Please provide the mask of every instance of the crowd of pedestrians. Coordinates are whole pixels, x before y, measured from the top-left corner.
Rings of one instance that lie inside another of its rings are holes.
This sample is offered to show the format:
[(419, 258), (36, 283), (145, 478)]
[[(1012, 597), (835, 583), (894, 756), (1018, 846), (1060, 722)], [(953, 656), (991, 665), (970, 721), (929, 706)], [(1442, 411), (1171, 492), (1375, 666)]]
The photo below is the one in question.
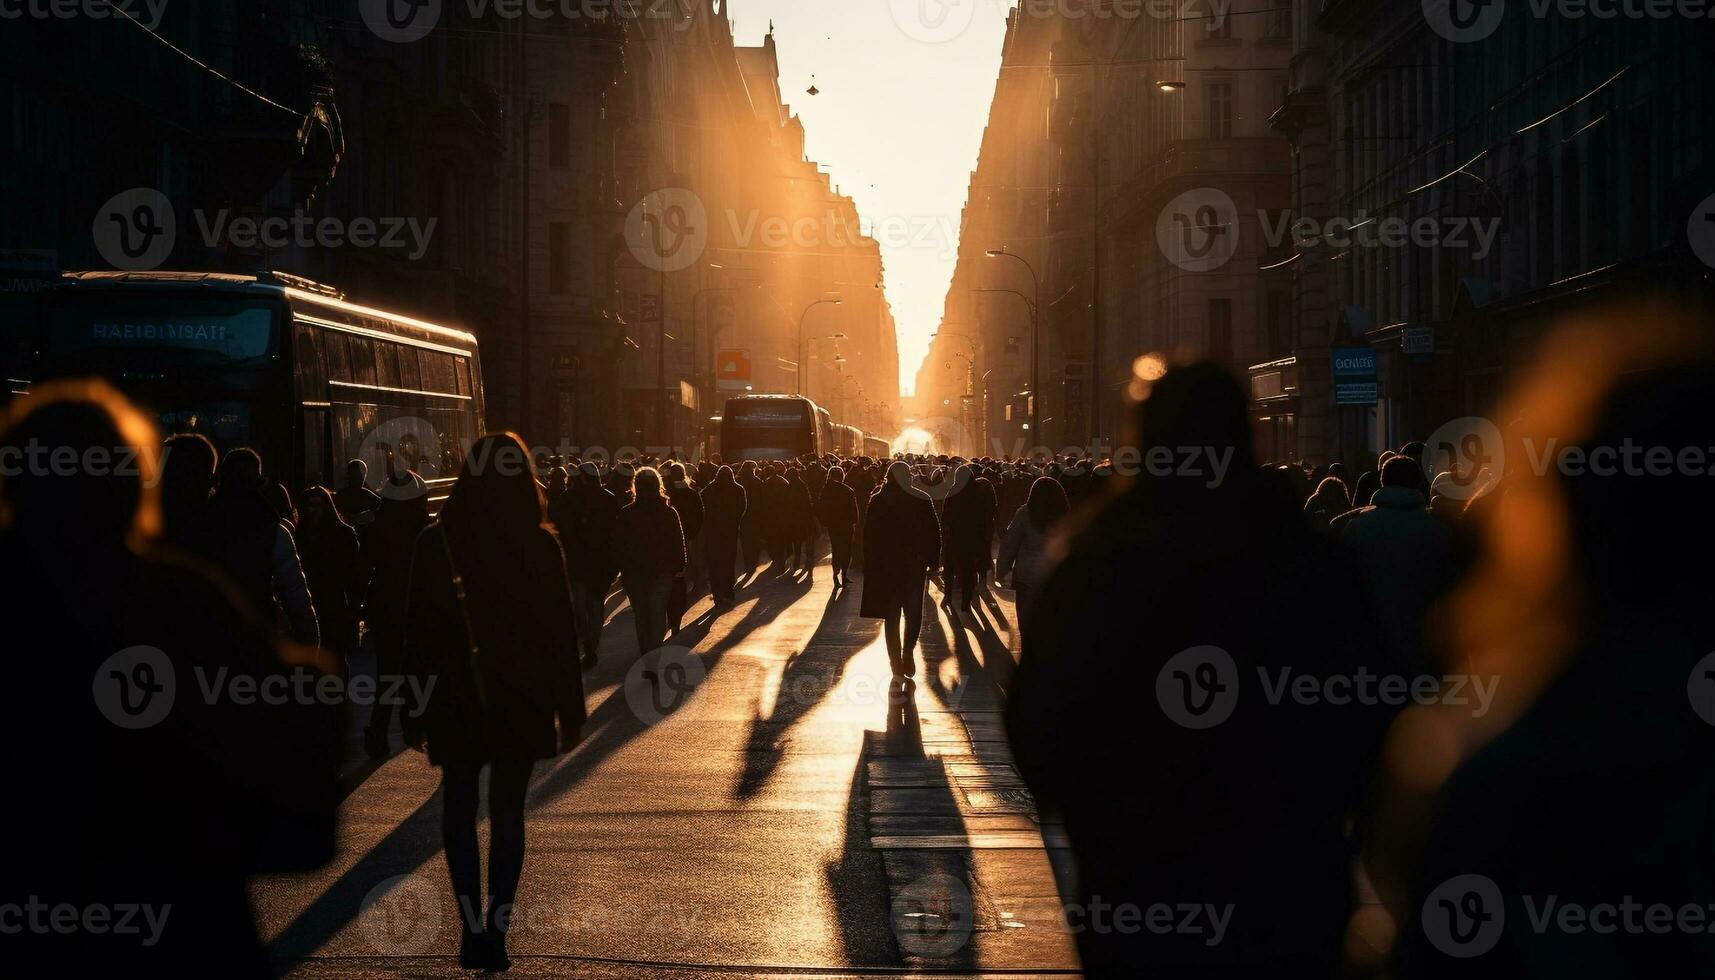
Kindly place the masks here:
[[(52, 624), (56, 656), (19, 658), (22, 691), (88, 691), (90, 672), (117, 651), (162, 650), (167, 662), (110, 671), (139, 690), (216, 665), (257, 679), (296, 672), (346, 675), (369, 653), (376, 675), (419, 679), (434, 695), (418, 705), (376, 702), (363, 745), (377, 759), (394, 752), (394, 732), (442, 771), (442, 840), (462, 923), (461, 966), (507, 969), (508, 914), (525, 864), (525, 799), (534, 763), (572, 750), (586, 719), (584, 675), (599, 665), (604, 625), (623, 596), (641, 658), (669, 641), (705, 592), (717, 613), (779, 578), (808, 583), (826, 554), (837, 598), (861, 575), (858, 615), (879, 620), (897, 689), (912, 688), (930, 581), (938, 579), (948, 617), (971, 616), (1003, 586), (1016, 595), (1019, 664), (1004, 693), (1013, 754), (1043, 813), (1063, 818), (1078, 866), (1069, 902), (1232, 909), (1222, 942), (1175, 930), (1082, 930), (1076, 937), (1088, 975), (1452, 975), (1473, 969), (1430, 919), (1444, 878), (1476, 874), (1496, 884), (1503, 907), (1448, 906), (1462, 913), (1524, 918), (1519, 900), (1545, 895), (1711, 906), (1711, 782), (1689, 753), (1710, 745), (1692, 664), (1715, 645), (1686, 605), (1708, 594), (1706, 561), (1677, 567), (1667, 553), (1710, 536), (1706, 486), (1687, 479), (1482, 473), (1474, 483), (1440, 471), (1422, 442), (1358, 463), (1262, 465), (1254, 458), (1245, 392), (1222, 367), (1192, 364), (1154, 380), (1132, 419), (1137, 447), (1196, 448), (1236, 463), (1222, 473), (1128, 474), (1111, 459), (924, 455), (743, 460), (533, 458), (511, 433), (479, 439), (440, 509), (417, 473), (350, 462), (341, 487), (282, 487), (256, 452), (181, 434), (162, 439), (122, 396), (98, 382), (46, 385), (12, 407), (0, 447), (132, 448), (143, 464), (131, 475), (9, 473), (0, 484), (0, 562), (13, 621)], [(145, 892), (171, 898), (180, 938), (147, 948), (39, 937), (23, 963), (69, 956), (170, 967), (215, 962), (237, 975), (265, 972), (242, 885), (250, 873), (310, 868), (332, 856), (338, 724), (326, 704), (238, 710), (213, 698), (138, 736), (92, 715), (107, 706), (72, 697), (21, 700), (9, 718), (8, 765), (21, 785), (42, 785), (59, 759), (94, 760), (99, 774), (8, 815), (5, 899), (45, 895), (83, 906)], [(1681, 448), (1709, 437), (1710, 360), (1615, 365), (1581, 417), (1595, 438)], [(1650, 948), (1587, 939), (1560, 945), (1519, 931), (1503, 940), (1481, 975), (1523, 976), (1547, 955), (1570, 975), (1637, 975), (1663, 948), (1684, 976), (1707, 950), (1691, 939)], [(1411, 700), (1329, 696), (1365, 678), (1402, 678)], [(1455, 678), (1496, 695), (1478, 714), (1445, 696)], [(477, 820), (484, 768), (491, 826), (485, 875)], [(151, 846), (124, 847), (106, 822), (121, 815)], [(65, 735), (55, 754), (24, 749), (45, 730)], [(1567, 875), (1563, 856), (1601, 870), (1599, 880)], [(1580, 784), (1587, 764), (1620, 793)]]

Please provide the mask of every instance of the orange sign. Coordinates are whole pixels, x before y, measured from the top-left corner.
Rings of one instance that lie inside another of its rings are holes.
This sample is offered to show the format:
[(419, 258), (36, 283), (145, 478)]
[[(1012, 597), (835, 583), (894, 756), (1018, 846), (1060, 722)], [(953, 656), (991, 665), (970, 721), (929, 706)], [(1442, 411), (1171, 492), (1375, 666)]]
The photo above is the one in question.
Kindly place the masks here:
[(723, 390), (743, 390), (750, 386), (752, 376), (751, 361), (748, 349), (724, 349), (717, 352), (716, 371), (718, 387)]

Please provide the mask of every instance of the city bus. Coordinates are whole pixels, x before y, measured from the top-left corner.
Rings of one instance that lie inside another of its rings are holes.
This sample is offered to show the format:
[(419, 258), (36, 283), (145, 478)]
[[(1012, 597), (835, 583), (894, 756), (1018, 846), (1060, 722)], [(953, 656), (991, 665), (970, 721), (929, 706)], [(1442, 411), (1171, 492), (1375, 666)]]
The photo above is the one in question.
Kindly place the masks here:
[(876, 436), (865, 434), (862, 440), (863, 455), (879, 460), (886, 460), (891, 458), (892, 450), (891, 444), (886, 440)]
[(483, 394), (477, 341), (468, 332), (349, 302), (335, 289), (285, 274), (151, 273), (84, 272), (66, 274), (41, 296), (37, 378), (100, 376), (113, 382), (154, 416), (163, 434), (201, 433), (223, 451), (246, 445), (261, 453), (267, 473), (297, 494), (309, 486), (341, 487), (347, 460), (364, 459), (371, 488), (379, 490), (391, 468), (415, 470), (429, 484), (432, 507), (445, 500), (470, 445), (483, 431)]
[(784, 460), (833, 451), (832, 424), (828, 412), (807, 398), (794, 395), (748, 395), (728, 399), (721, 417), (720, 449), (724, 459), (730, 462), (748, 460)]

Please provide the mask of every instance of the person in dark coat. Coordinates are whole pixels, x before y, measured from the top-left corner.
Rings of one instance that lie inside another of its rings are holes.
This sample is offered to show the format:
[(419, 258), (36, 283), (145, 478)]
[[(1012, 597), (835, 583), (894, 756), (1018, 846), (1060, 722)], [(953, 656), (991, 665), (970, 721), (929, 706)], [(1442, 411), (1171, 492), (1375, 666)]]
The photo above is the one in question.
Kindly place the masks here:
[(367, 486), (367, 465), (362, 459), (351, 459), (346, 466), (346, 483), (333, 497), (343, 519), (356, 528), (366, 527), (373, 519), (383, 502), (381, 497)]
[(1315, 492), (1304, 505), (1303, 512), (1306, 520), (1314, 529), (1326, 531), (1333, 519), (1352, 510), (1351, 501), (1344, 483), (1336, 477), (1326, 477), (1318, 484)]
[(852, 540), (858, 521), (858, 504), (856, 496), (846, 482), (845, 471), (841, 466), (835, 466), (828, 472), (816, 510), (818, 522), (826, 529), (830, 539), (833, 585), (836, 590), (846, 588), (846, 578), (851, 559)]
[(712, 595), (717, 605), (728, 606), (734, 602), (735, 569), (741, 528), (747, 508), (746, 491), (736, 481), (730, 467), (722, 465), (701, 493), (704, 521), (705, 553)]
[(735, 477), (736, 481), (745, 491), (747, 498), (747, 509), (741, 524), (741, 545), (744, 575), (750, 575), (756, 572), (766, 543), (766, 521), (763, 512), (764, 495), (761, 489), (768, 474), (759, 468), (753, 459), (741, 462)]
[[(1715, 746), (1715, 629), (1704, 611), (1715, 588), (1715, 564), (1688, 558), (1689, 545), (1715, 540), (1707, 462), (1679, 469), (1508, 466), (1498, 493), (1506, 512), (1485, 514), (1485, 559), (1456, 602), (1471, 619), (1442, 653), (1462, 671), (1497, 681), (1494, 709), (1484, 715), (1437, 706), (1410, 709), (1424, 724), (1397, 726), (1389, 744), (1388, 823), (1371, 834), (1366, 868), (1400, 929), (1388, 975), (1408, 980), (1709, 976), (1709, 908), (1715, 904), (1715, 844), (1709, 809), (1715, 788), (1708, 761)], [(1508, 445), (1561, 443), (1593, 460), (1624, 446), (1658, 447), (1668, 460), (1704, 459), (1715, 438), (1715, 360), (1704, 350), (1637, 353), (1672, 336), (1672, 318), (1630, 310), (1587, 340), (1568, 333), (1544, 341), (1568, 366), (1532, 386)], [(1708, 312), (1701, 312), (1691, 339), (1706, 344)], [(1590, 423), (1567, 433), (1561, 420), (1585, 418)]]
[(802, 469), (794, 467), (787, 472), (789, 512), (787, 524), (787, 547), (795, 568), (812, 577), (815, 558), (815, 543), (818, 536), (818, 528), (815, 516), (814, 497)]
[[(1083, 968), (1090, 978), (1161, 976), (1335, 976), (1342, 959), (1344, 931), (1353, 906), (1351, 825), (1390, 716), (1386, 708), (1267, 696), (1266, 679), (1287, 676), (1323, 685), (1373, 667), (1377, 637), (1355, 572), (1339, 560), (1334, 543), (1306, 528), (1293, 501), (1275, 492), (1253, 462), (1246, 392), (1224, 367), (1207, 364), (1172, 368), (1151, 387), (1134, 420), (1139, 446), (1203, 446), (1233, 453), (1229, 477), (1211, 489), (1206, 475), (1143, 476), (1125, 493), (1101, 502), (1072, 533), (1069, 552), (1053, 571), (1024, 626), (1021, 664), (1008, 686), (1006, 724), (1017, 765), (1044, 812), (1062, 815), (1077, 864), (1076, 906), (1147, 907), (1163, 901), (1208, 910), (1200, 930), (1084, 930), (1077, 938)], [(1314, 632), (1281, 628), (1301, 621), (1321, 624)]]
[[(405, 668), (416, 689), (433, 692), (403, 716), (408, 744), (426, 750), (430, 763), (442, 767), (442, 836), (462, 930), (460, 966), (498, 971), (509, 966), (505, 937), (525, 855), (524, 801), (534, 763), (572, 748), (587, 717), (575, 643), (567, 641), (564, 627), (574, 616), (562, 552), (554, 531), (547, 525), (543, 497), (529, 466), (528, 450), (515, 434), (486, 435), (473, 446), (439, 520), (421, 531), (414, 545), (405, 618)], [(489, 767), (488, 806), (491, 830), (487, 908), (478, 925), (472, 921), (479, 906), (481, 870), (477, 824), (480, 773)]]
[(650, 466), (636, 470), (633, 486), (634, 502), (621, 510), (617, 519), (616, 542), (622, 583), (630, 603), (641, 656), (661, 646), (667, 636), (667, 603), (672, 580), (685, 569), (686, 557), (682, 525), (670, 502), (658, 472)]
[(756, 495), (761, 511), (759, 518), (761, 534), (771, 561), (773, 575), (785, 575), (791, 570), (794, 519), (791, 487), (780, 469), (771, 463), (764, 472), (760, 489)]
[(941, 530), (930, 497), (913, 487), (910, 465), (898, 460), (888, 468), (881, 487), (869, 501), (865, 542), (866, 562), (860, 616), (884, 619), (884, 638), (896, 681), (910, 681), (916, 674), (915, 650), (922, 624), (922, 607), (929, 573), (940, 565)]
[(230, 581), (266, 621), (278, 622), (282, 634), (308, 646), (319, 643), (318, 623), (293, 535), (266, 500), (262, 461), (256, 451), (241, 447), (228, 452), (221, 462), (219, 483), (210, 506), (216, 541), (215, 559)]
[(949, 609), (955, 608), (954, 593), (958, 594), (957, 607), (970, 614), (976, 595), (979, 575), (985, 571), (990, 560), (990, 543), (993, 537), (994, 502), (986, 482), (980, 479), (975, 468), (969, 464), (961, 464), (952, 476), (952, 492), (945, 500), (942, 516), (942, 550), (945, 567), (946, 603)]
[(703, 536), (704, 514), (700, 494), (689, 484), (683, 464), (675, 461), (666, 464), (665, 473), (670, 504), (679, 518), (684, 536), (687, 562), (684, 570), (676, 576), (670, 590), (667, 611), (667, 623), (670, 632), (678, 632), (692, 592), (698, 587), (697, 577), (704, 567), (703, 550), (704, 545)]
[[(363, 548), (366, 581), (365, 620), (368, 631), (365, 638), (374, 651), (378, 685), (384, 685), (401, 675), (406, 611), (412, 559), (418, 536), (431, 521), (427, 487), (417, 474), (408, 472), (389, 479), (383, 504), (376, 512)], [(390, 734), (395, 705), (389, 700), (377, 700), (365, 731), (365, 749), (370, 758), (383, 758), (391, 753)]]
[(876, 487), (877, 463), (866, 457), (860, 457), (855, 462), (855, 467), (848, 472), (847, 481), (851, 488), (857, 505), (858, 519), (853, 538), (854, 552), (851, 558), (851, 566), (863, 570), (864, 564), (863, 543), (865, 531), (868, 502)]
[(217, 563), (218, 536), (213, 521), (211, 502), (216, 484), (217, 450), (207, 438), (199, 434), (176, 434), (166, 440), (162, 452), (161, 508), (163, 521), (162, 542), (189, 557)]
[[(0, 812), (0, 908), (9, 909), (0, 946), (10, 976), (269, 977), (245, 881), (254, 874), (310, 871), (332, 858), (336, 841), (338, 715), (333, 706), (310, 699), (240, 700), (240, 679), (254, 692), (276, 681), (317, 683), (328, 664), (308, 648), (276, 649), (268, 630), (206, 566), (155, 545), (161, 517), (156, 492), (158, 435), (142, 413), (105, 382), (40, 382), (0, 418), (0, 459), (16, 460), (38, 447), (79, 460), (124, 449), (131, 464), (66, 472), (8, 465), (0, 476), (0, 614), (14, 633), (7, 665), (11, 697), (0, 721), (0, 757), (14, 800)], [(198, 691), (200, 677), (225, 679), (210, 698)], [(46, 910), (35, 927), (25, 925), (31, 903)], [(29, 650), (29, 637), (51, 638), (51, 649)], [(79, 909), (69, 928), (55, 909)]]
[(1359, 509), (1347, 522), (1338, 538), (1355, 560), (1380, 621), (1394, 668), (1414, 677), (1433, 674), (1426, 647), (1431, 610), (1452, 585), (1456, 569), (1453, 532), (1427, 510), (1428, 502), (1421, 490), (1422, 476), (1419, 465), (1406, 455), (1396, 455), (1383, 468), (1381, 489), (1376, 492), (1370, 505)]
[(581, 664), (587, 670), (596, 665), (605, 616), (605, 601), (617, 572), (617, 561), (614, 555), (614, 537), (621, 505), (613, 493), (604, 486), (597, 464), (585, 461), (579, 467), (566, 492), (549, 505), (549, 514), (562, 542), (573, 598), (576, 631), (581, 652)]
[(362, 559), (359, 538), (355, 529), (341, 517), (331, 493), (324, 487), (311, 487), (304, 495), (298, 541), (306, 579), (317, 614), (324, 646), (343, 657), (348, 657), (357, 649)]

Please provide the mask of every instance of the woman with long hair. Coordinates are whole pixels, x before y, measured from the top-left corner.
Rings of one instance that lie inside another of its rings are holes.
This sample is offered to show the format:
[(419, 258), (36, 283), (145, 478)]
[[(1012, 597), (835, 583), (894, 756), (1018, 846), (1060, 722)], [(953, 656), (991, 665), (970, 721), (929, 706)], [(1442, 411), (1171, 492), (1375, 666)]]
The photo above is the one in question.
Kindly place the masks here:
[(618, 516), (616, 540), (622, 583), (631, 605), (641, 656), (663, 644), (667, 634), (667, 604), (673, 579), (685, 569), (687, 561), (684, 535), (679, 515), (673, 508), (658, 471), (651, 467), (641, 467), (636, 471), (632, 484), (633, 502), (621, 510)]
[[(564, 628), (575, 616), (559, 541), (549, 525), (526, 447), (515, 434), (483, 436), (471, 449), (439, 521), (424, 528), (415, 541), (402, 647), (413, 690), (432, 691), (426, 702), (402, 713), (408, 745), (426, 748), (430, 762), (443, 768), (443, 841), (462, 926), (461, 967), (506, 970), (506, 935), (525, 853), (524, 804), (534, 762), (570, 750), (587, 715), (574, 635)], [(481, 874), (477, 827), (479, 776), (489, 766), (490, 836), (487, 912), (478, 904)]]
[(1050, 530), (1069, 512), (1069, 501), (1060, 483), (1048, 478), (1037, 478), (1031, 486), (1025, 505), (1018, 509), (1006, 532), (1000, 549), (997, 579), (1010, 575), (1016, 595), (1015, 606), (1021, 622), (1028, 612), (1044, 580), (1047, 570), (1047, 547)]

